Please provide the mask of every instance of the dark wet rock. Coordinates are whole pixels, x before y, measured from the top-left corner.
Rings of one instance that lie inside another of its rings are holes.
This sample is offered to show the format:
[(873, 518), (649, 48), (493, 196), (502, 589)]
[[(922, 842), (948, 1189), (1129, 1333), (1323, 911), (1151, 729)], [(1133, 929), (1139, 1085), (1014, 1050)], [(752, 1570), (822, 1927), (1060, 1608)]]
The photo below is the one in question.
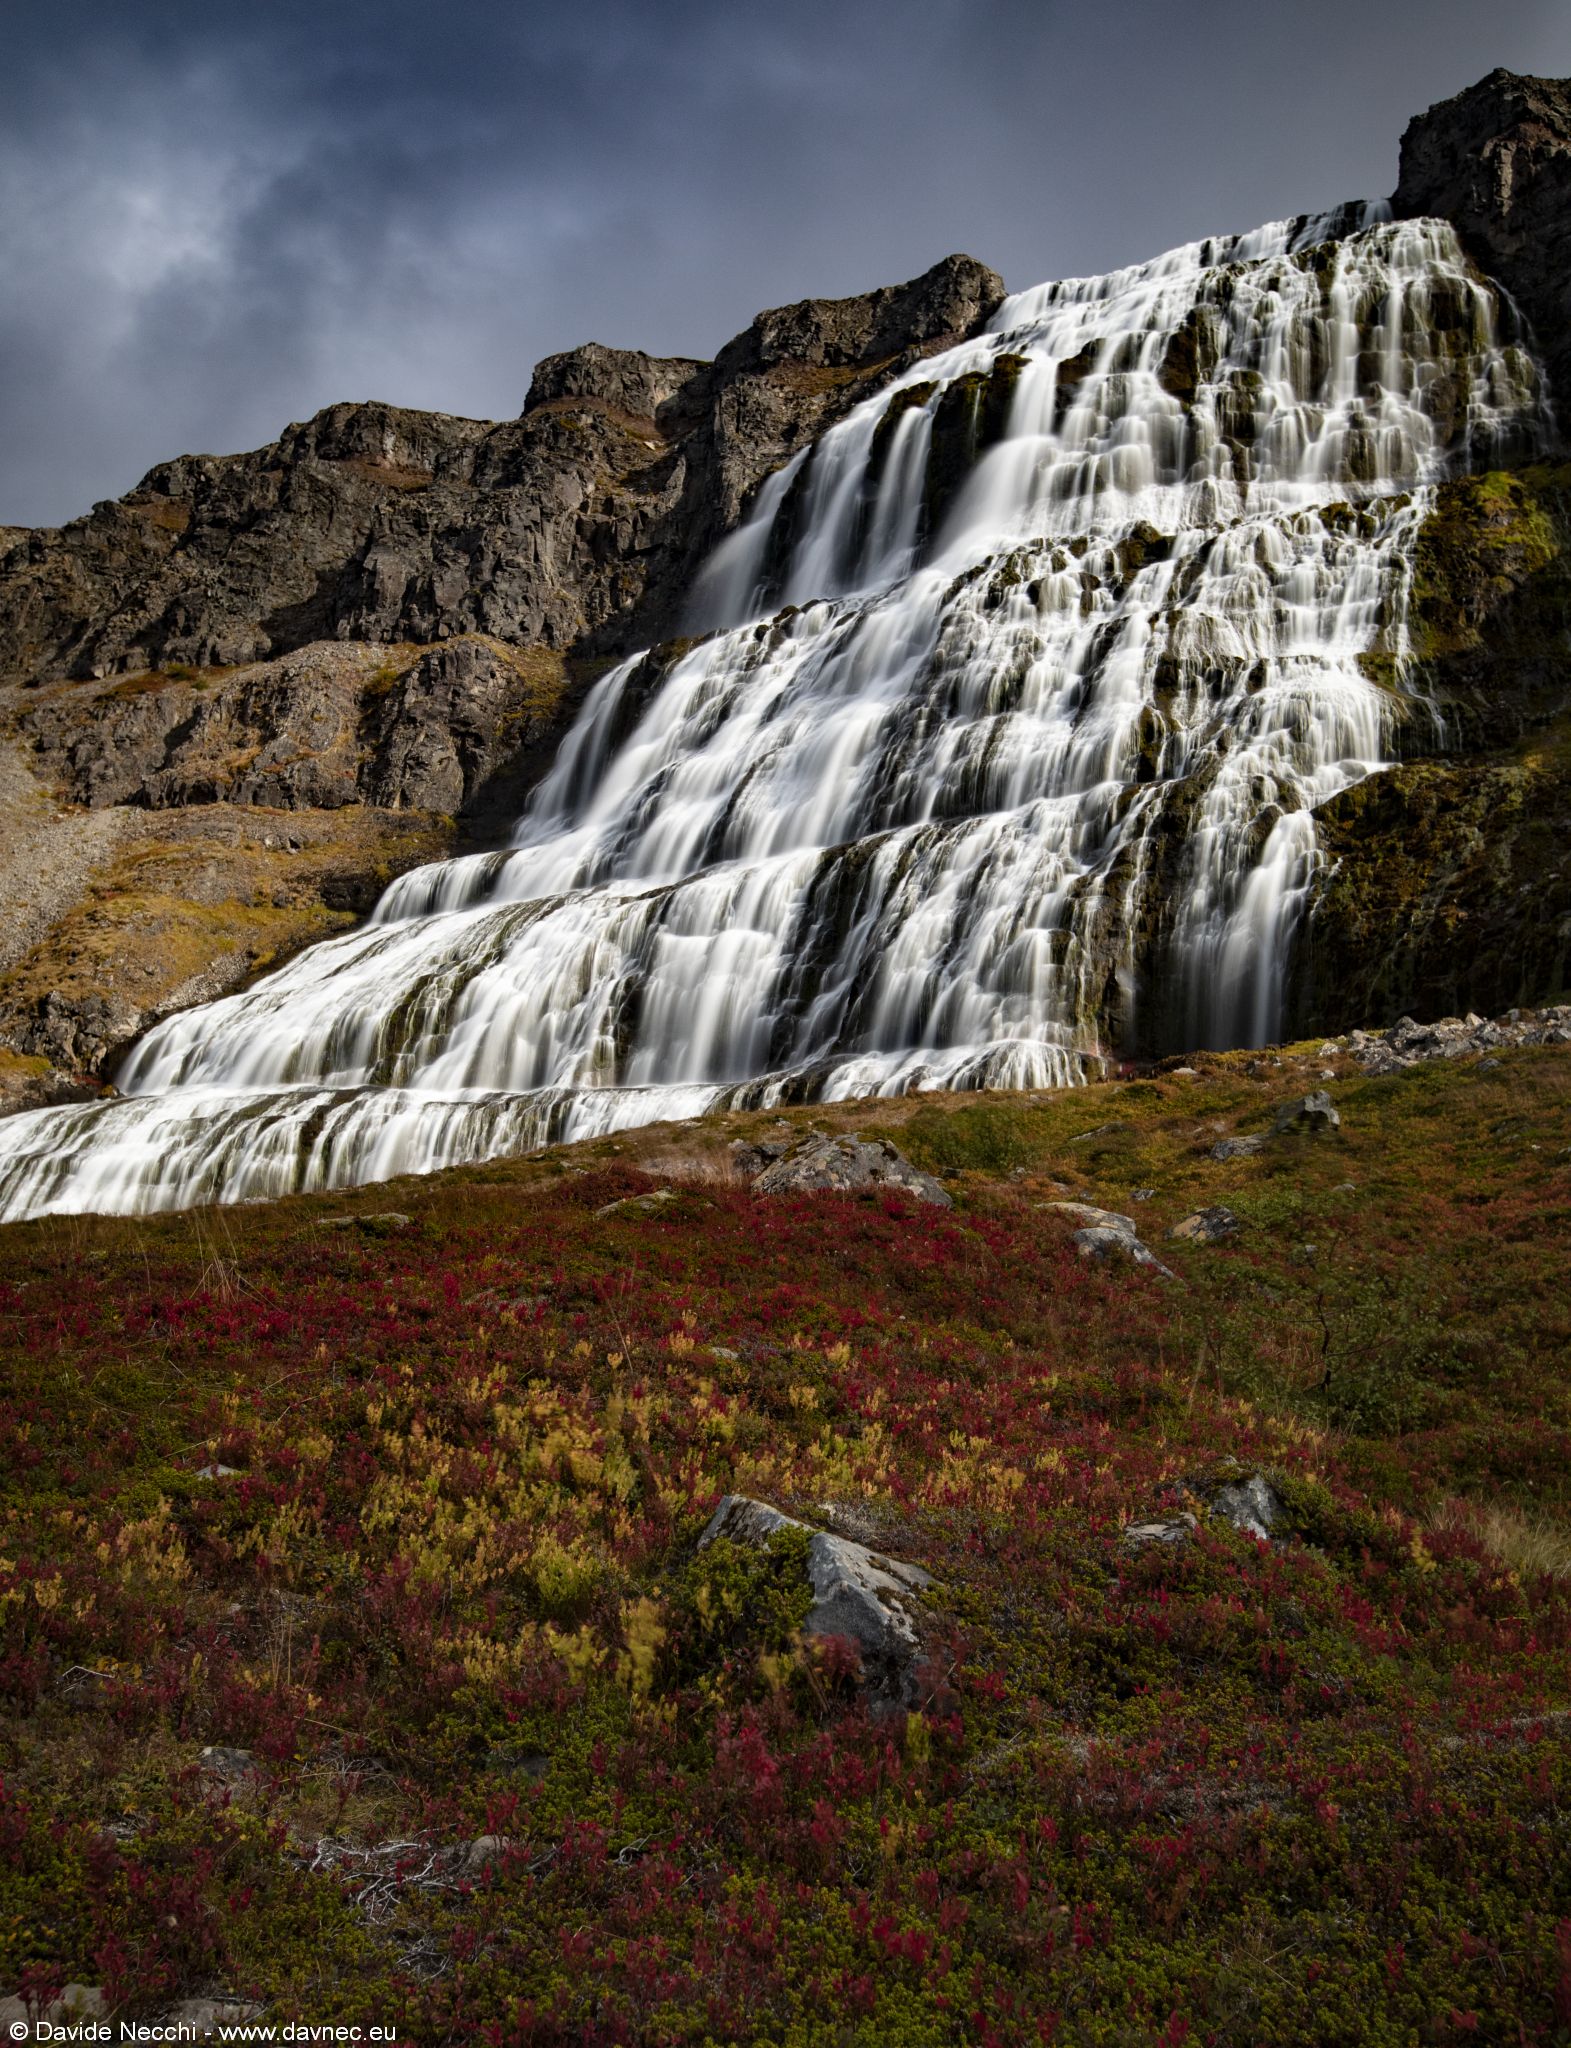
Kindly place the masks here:
[(1267, 1140), (1262, 1135), (1249, 1135), (1229, 1138), (1222, 1140), (1212, 1147), (1210, 1157), (1220, 1161), (1227, 1161), (1235, 1158), (1251, 1156), (1264, 1149)]
[(1412, 120), (1402, 138), (1399, 181), (1393, 202), (1398, 217), (1437, 215), (1451, 220), (1480, 266), (1507, 286), (1534, 326), (1558, 385), (1571, 383), (1571, 81), (1521, 76), (1499, 68), (1483, 80)]
[(20, 1054), (48, 1059), (52, 1067), (70, 1074), (94, 1074), (114, 1050), (134, 1037), (143, 1028), (144, 1014), (120, 996), (92, 994), (74, 998), (54, 990), (40, 1000), (29, 1017), (17, 1019), (6, 1037)]
[(1338, 1129), (1342, 1120), (1326, 1091), (1313, 1091), (1279, 1109), (1273, 1121), (1272, 1135), (1295, 1134), (1318, 1134)]
[(1245, 1479), (1223, 1485), (1211, 1496), (1211, 1510), (1241, 1531), (1266, 1541), (1286, 1523), (1286, 1508), (1277, 1493), (1261, 1475), (1255, 1474)]
[(1243, 1229), (1243, 1221), (1232, 1210), (1223, 1205), (1213, 1205), (1184, 1218), (1167, 1233), (1173, 1239), (1209, 1244), (1219, 1242), (1237, 1234)]
[(950, 1208), (953, 1201), (934, 1176), (917, 1169), (888, 1140), (863, 1140), (852, 1136), (815, 1134), (799, 1142), (766, 1167), (753, 1182), (754, 1192), (768, 1196), (821, 1191), (852, 1191), (874, 1187), (897, 1188), (935, 1206)]
[(849, 1638), (861, 1654), (863, 1676), (871, 1694), (886, 1703), (916, 1704), (916, 1669), (921, 1657), (920, 1603), (934, 1581), (920, 1566), (893, 1559), (847, 1538), (815, 1530), (766, 1503), (740, 1495), (726, 1495), (699, 1539), (700, 1548), (719, 1538), (762, 1548), (779, 1529), (800, 1529), (808, 1532), (807, 1566), (814, 1600), (802, 1632), (809, 1636)]

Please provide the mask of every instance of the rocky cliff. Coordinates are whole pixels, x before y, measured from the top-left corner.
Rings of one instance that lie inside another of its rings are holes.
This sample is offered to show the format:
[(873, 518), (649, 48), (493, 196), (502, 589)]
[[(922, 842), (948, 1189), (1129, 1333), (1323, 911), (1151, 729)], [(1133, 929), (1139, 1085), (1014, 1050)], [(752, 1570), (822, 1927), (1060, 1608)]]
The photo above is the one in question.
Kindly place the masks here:
[[(909, 283), (842, 300), (809, 300), (765, 313), (708, 363), (587, 345), (540, 363), (519, 419), (494, 425), (372, 404), (334, 406), (252, 454), (180, 457), (64, 529), (0, 533), (0, 713), (34, 776), (64, 805), (48, 833), (25, 793), (11, 805), (13, 927), (0, 944), (0, 1090), (26, 1102), (97, 1073), (115, 1049), (170, 1006), (234, 983), (368, 903), (391, 875), (465, 837), (487, 840), (506, 830), (584, 685), (616, 654), (675, 632), (696, 567), (738, 519), (759, 483), (881, 383), (979, 326), (1003, 295), (1003, 282), (980, 262), (956, 255)], [(156, 944), (107, 910), (129, 894), (117, 862), (126, 845), (169, 859), (198, 812), (215, 828), (205, 888), (232, 911), (215, 922), (212, 904), (162, 889)], [(83, 862), (80, 809), (116, 811), (115, 858)], [(258, 943), (237, 940), (278, 898), (299, 913)], [(75, 894), (39, 883), (39, 864), (80, 878)], [(316, 867), (298, 856), (308, 841), (332, 850)], [(104, 962), (125, 951), (133, 989)], [(270, 811), (291, 814), (274, 831), (253, 829)]]

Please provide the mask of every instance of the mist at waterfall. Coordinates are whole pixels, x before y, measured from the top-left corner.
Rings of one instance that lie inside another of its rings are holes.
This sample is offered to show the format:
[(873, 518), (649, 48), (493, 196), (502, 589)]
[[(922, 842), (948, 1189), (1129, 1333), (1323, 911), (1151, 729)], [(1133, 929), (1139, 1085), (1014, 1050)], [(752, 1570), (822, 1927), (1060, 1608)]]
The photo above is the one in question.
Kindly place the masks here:
[(597, 683), (505, 852), (438, 863), (395, 882), (363, 929), (312, 947), (248, 991), (165, 1021), (140, 1043), (119, 1078), (121, 1097), (0, 1122), (0, 1215), (143, 1210), (357, 1183), (736, 1104), (1077, 1083), (1127, 1052), (1264, 1043), (1281, 1032), (1292, 956), (1318, 869), (1315, 808), (1389, 759), (1399, 723), (1432, 715), (1410, 693), (1407, 621), (1417, 537), (1438, 480), (1531, 451), (1540, 430), (1540, 378), (1512, 313), (1468, 265), (1449, 226), (1358, 207), (1181, 248), (1147, 265), (1012, 296), (980, 337), (910, 366), (760, 488), (750, 520), (719, 547), (692, 594), (691, 639), (627, 659)]

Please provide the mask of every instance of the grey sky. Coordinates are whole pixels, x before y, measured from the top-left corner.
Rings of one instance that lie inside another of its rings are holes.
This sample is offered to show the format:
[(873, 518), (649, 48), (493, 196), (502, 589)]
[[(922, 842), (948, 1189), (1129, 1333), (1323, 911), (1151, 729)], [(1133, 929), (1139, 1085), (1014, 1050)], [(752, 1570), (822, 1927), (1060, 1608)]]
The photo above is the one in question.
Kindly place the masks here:
[(954, 249), (987, 259), (1016, 287), (1140, 258), (1181, 240), (1392, 188), (1405, 119), (1495, 67), (1571, 74), (1571, 13), (1561, 0), (1163, 0), (772, 0), (579, 0), (553, 7), (497, 0), (11, 0), (0, 81), (0, 522), (44, 523), (72, 517), (177, 452), (254, 447), (331, 400), (370, 397), (490, 418), (518, 412), (536, 358), (584, 340), (707, 356), (763, 306), (902, 280)]

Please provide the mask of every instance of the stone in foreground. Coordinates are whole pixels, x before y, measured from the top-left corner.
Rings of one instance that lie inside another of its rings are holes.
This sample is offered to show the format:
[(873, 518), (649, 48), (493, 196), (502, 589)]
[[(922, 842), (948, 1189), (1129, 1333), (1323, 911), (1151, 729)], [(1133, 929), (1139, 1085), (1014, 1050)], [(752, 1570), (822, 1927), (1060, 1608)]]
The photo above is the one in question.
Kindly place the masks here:
[(804, 1529), (809, 1535), (807, 1562), (814, 1602), (802, 1630), (807, 1636), (850, 1638), (858, 1647), (869, 1693), (889, 1705), (917, 1703), (916, 1669), (921, 1649), (916, 1613), (919, 1597), (934, 1583), (920, 1566), (898, 1561), (849, 1540), (818, 1531), (761, 1501), (740, 1495), (726, 1495), (699, 1539), (699, 1549), (720, 1538), (762, 1549), (779, 1529)]
[(937, 1207), (952, 1208), (951, 1198), (934, 1177), (913, 1166), (892, 1144), (884, 1140), (864, 1140), (849, 1135), (831, 1136), (814, 1133), (765, 1168), (752, 1183), (754, 1192), (769, 1195), (824, 1191), (855, 1191), (870, 1187), (895, 1187)]
[(1340, 1128), (1341, 1119), (1328, 1094), (1321, 1090), (1311, 1092), (1279, 1109), (1273, 1122), (1272, 1135), (1295, 1134), (1315, 1135)]
[(1220, 1161), (1226, 1161), (1240, 1157), (1252, 1156), (1264, 1148), (1266, 1139), (1259, 1135), (1226, 1138), (1212, 1147), (1210, 1157)]
[(1255, 1474), (1241, 1481), (1224, 1485), (1212, 1496), (1212, 1510), (1239, 1530), (1268, 1542), (1273, 1530), (1282, 1526), (1286, 1518), (1286, 1510), (1280, 1497), (1261, 1475)]
[(1171, 1239), (1209, 1244), (1222, 1241), (1238, 1233), (1243, 1227), (1242, 1220), (1230, 1209), (1224, 1205), (1213, 1205), (1184, 1218), (1167, 1233)]

